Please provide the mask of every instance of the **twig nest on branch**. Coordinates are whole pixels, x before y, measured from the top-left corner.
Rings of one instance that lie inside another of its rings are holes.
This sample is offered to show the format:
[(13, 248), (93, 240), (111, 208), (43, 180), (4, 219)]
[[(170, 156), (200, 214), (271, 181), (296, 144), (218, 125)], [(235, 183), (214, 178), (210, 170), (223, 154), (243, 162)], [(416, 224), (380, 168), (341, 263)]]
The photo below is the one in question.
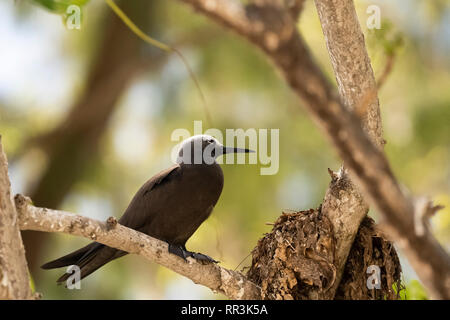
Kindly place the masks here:
[[(358, 233), (348, 257), (342, 279), (336, 293), (335, 299), (358, 300), (395, 300), (399, 299), (399, 292), (405, 288), (401, 280), (401, 265), (393, 243), (388, 240), (377, 227), (373, 219), (366, 217), (361, 224)], [(378, 267), (380, 272), (379, 276), (380, 280), (379, 290), (373, 281), (377, 275), (375, 271)], [(371, 289), (369, 287), (368, 282), (372, 282)]]
[(336, 274), (334, 264), (334, 251), (335, 247), (332, 226), (329, 220), (318, 210), (312, 210), (290, 213), (283, 213), (275, 223), (272, 231), (259, 240), (257, 246), (253, 251), (252, 265), (248, 273), (248, 277), (262, 287), (263, 299), (296, 299), (316, 299), (315, 292), (319, 290), (326, 290), (333, 284)]
[[(261, 238), (252, 253), (253, 257), (251, 266), (247, 274), (248, 278), (261, 287), (263, 299), (303, 300), (316, 299), (334, 299), (330, 289), (334, 284), (336, 279), (335, 254), (335, 242), (331, 222), (319, 209), (282, 214), (276, 221), (271, 232)], [(380, 232), (376, 230), (374, 221), (370, 218), (365, 218), (361, 226), (348, 258), (342, 279), (337, 290), (335, 299), (397, 299), (399, 295), (392, 289), (394, 284), (400, 289), (401, 269), (397, 255), (392, 243), (385, 239)], [(378, 266), (380, 271), (380, 289), (368, 289), (367, 282), (369, 275), (366, 268), (374, 265)]]

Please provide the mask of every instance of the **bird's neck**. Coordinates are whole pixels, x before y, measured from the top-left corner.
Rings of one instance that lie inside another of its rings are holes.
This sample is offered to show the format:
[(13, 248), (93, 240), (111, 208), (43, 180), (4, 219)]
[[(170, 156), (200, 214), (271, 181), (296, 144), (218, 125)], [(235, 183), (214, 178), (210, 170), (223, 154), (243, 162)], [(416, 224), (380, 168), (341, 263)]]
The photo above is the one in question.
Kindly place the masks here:
[(200, 167), (206, 167), (210, 166), (215, 167), (213, 166), (218, 166), (218, 163), (214, 160), (215, 161), (211, 164), (204, 163), (203, 159), (201, 163), (194, 163), (194, 161), (189, 162), (191, 163), (186, 163), (182, 161), (178, 162), (179, 165), (185, 167), (193, 167), (191, 168)]

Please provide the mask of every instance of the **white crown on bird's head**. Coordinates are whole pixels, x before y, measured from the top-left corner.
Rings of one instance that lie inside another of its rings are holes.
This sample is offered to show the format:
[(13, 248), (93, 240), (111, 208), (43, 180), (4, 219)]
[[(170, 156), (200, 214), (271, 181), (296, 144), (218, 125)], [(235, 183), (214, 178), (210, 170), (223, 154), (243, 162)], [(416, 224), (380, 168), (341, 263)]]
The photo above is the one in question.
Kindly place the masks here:
[(214, 164), (218, 156), (229, 153), (245, 153), (254, 152), (254, 151), (247, 149), (231, 147), (227, 147), (223, 145), (215, 138), (209, 135), (195, 135), (183, 141), (181, 144), (177, 159), (177, 163), (181, 164)]
[(182, 142), (179, 150), (177, 159), (177, 163), (190, 164), (213, 164), (218, 156), (222, 155), (224, 146), (216, 139), (212, 136), (203, 134), (204, 135), (195, 135), (186, 139)]

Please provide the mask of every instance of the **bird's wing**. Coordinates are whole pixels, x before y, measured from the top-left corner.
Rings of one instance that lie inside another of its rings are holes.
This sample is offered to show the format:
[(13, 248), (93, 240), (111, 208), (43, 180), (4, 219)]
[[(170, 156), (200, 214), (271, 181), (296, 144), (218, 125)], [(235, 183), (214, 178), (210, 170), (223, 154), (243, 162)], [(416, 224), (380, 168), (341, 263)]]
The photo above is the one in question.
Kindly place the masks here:
[(151, 191), (167, 182), (172, 177), (180, 173), (180, 166), (177, 164), (169, 168), (160, 172), (147, 181), (138, 191), (130, 203), (123, 216), (119, 219), (119, 223), (133, 229), (137, 229), (149, 223), (152, 218), (151, 213), (151, 203), (150, 198)]

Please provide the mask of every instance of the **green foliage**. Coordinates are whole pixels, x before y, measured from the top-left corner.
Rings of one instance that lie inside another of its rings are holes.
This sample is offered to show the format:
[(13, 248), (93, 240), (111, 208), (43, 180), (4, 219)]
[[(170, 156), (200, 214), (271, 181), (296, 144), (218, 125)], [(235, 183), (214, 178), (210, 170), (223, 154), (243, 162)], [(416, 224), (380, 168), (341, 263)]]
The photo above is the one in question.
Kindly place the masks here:
[(414, 117), (414, 128), (417, 132), (421, 143), (428, 148), (431, 146), (439, 144), (448, 145), (448, 139), (450, 136), (450, 127), (448, 124), (450, 117), (450, 102), (442, 102), (442, 103), (433, 105), (432, 107), (423, 108), (418, 110)]
[(436, 0), (432, 1), (423, 1), (422, 4), (427, 15), (428, 20), (433, 23), (436, 23), (442, 21), (440, 20), (444, 18), (446, 11), (446, 7), (447, 9), (450, 5), (450, 1), (448, 0)]
[(55, 13), (64, 14), (69, 6), (72, 5), (82, 6), (86, 4), (90, 0), (31, 0), (31, 1), (36, 3)]
[(382, 24), (380, 29), (373, 29), (368, 32), (373, 36), (369, 38), (371, 47), (379, 47), (383, 49), (384, 53), (388, 56), (390, 56), (397, 52), (397, 50), (403, 46), (404, 42), (404, 37), (402, 33), (396, 29), (394, 25), (388, 20), (383, 20)]
[(34, 280), (31, 274), (31, 272), (29, 275), (29, 278), (30, 286), (33, 294), (36, 291), (35, 284)]
[(406, 289), (400, 291), (400, 298), (403, 300), (428, 300), (428, 298), (424, 288), (423, 287), (420, 283), (420, 282), (416, 280), (412, 280), (406, 285)]

